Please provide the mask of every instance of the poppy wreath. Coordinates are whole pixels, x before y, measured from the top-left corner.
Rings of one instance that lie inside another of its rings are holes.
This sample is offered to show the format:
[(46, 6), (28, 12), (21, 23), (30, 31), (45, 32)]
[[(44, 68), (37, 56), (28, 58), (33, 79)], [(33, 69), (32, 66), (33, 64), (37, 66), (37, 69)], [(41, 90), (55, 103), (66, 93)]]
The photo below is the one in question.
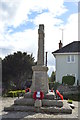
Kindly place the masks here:
[(63, 99), (63, 97), (57, 89), (56, 91), (57, 95), (61, 98), (62, 101)]
[(42, 100), (44, 97), (44, 95), (42, 91), (38, 91), (40, 92), (40, 97), (37, 97), (38, 90), (37, 92), (36, 90), (33, 94), (33, 99), (37, 100), (36, 99)]
[(31, 90), (32, 89), (28, 88), (26, 89), (25, 90), (25, 94), (27, 92), (31, 92)]
[(51, 92), (53, 92), (53, 89), (51, 89)]

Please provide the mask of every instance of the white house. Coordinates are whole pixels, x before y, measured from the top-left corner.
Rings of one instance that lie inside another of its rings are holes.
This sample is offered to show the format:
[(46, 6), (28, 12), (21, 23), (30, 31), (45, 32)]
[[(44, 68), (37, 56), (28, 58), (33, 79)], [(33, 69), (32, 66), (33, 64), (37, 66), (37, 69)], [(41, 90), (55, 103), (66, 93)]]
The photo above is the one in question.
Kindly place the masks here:
[(80, 41), (75, 41), (63, 47), (62, 46), (61, 40), (59, 44), (59, 49), (53, 52), (52, 53), (56, 59), (56, 82), (62, 83), (62, 77), (68, 75), (69, 75), (75, 76), (76, 80), (75, 78), (75, 84), (73, 85), (77, 85), (78, 82), (80, 85)]

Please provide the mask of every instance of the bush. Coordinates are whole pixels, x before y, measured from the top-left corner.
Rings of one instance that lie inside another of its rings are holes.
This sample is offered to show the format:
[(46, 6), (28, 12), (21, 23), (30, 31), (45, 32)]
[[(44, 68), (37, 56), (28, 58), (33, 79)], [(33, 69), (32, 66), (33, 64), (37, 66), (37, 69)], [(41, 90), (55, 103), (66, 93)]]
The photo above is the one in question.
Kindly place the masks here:
[(52, 89), (54, 86), (54, 82), (49, 82), (49, 89)]
[(24, 95), (25, 94), (25, 90), (18, 90), (16, 91), (9, 91), (7, 95), (9, 97), (19, 97), (19, 95)]
[(69, 85), (73, 85), (75, 82), (75, 77), (73, 76), (63, 76), (62, 81), (62, 83)]

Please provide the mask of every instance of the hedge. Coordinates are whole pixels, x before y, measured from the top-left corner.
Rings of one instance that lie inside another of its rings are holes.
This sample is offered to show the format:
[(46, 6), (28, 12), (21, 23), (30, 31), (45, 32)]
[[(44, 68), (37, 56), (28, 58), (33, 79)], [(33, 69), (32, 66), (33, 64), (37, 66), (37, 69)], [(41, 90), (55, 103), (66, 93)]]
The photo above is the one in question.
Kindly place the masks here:
[(9, 91), (7, 95), (9, 97), (19, 97), (20, 95), (24, 95), (25, 94), (25, 90), (18, 90), (16, 91)]
[(75, 82), (75, 77), (73, 76), (63, 76), (62, 81), (62, 83), (69, 85), (73, 85)]

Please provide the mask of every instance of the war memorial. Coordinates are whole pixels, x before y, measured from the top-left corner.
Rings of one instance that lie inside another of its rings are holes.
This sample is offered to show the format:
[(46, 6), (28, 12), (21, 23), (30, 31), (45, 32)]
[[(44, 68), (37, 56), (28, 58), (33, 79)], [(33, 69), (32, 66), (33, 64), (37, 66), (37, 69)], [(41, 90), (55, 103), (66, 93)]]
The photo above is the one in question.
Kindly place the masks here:
[(45, 36), (44, 29), (44, 25), (42, 24), (39, 25), (38, 34), (38, 50), (37, 61), (37, 65), (32, 67), (33, 72), (32, 85), (30, 89), (31, 89), (31, 92), (25, 93), (24, 97), (22, 98), (17, 99), (15, 100), (13, 105), (9, 107), (5, 107), (4, 110), (4, 111), (13, 112), (13, 111), (17, 113), (18, 112), (27, 112), (38, 113), (56, 115), (54, 114), (61, 115), (70, 115), (72, 114), (72, 110), (71, 108), (66, 101), (63, 100), (59, 100), (55, 98), (55, 96), (54, 92), (49, 92), (48, 81), (48, 74), (47, 76), (48, 67), (44, 65), (44, 40)]

